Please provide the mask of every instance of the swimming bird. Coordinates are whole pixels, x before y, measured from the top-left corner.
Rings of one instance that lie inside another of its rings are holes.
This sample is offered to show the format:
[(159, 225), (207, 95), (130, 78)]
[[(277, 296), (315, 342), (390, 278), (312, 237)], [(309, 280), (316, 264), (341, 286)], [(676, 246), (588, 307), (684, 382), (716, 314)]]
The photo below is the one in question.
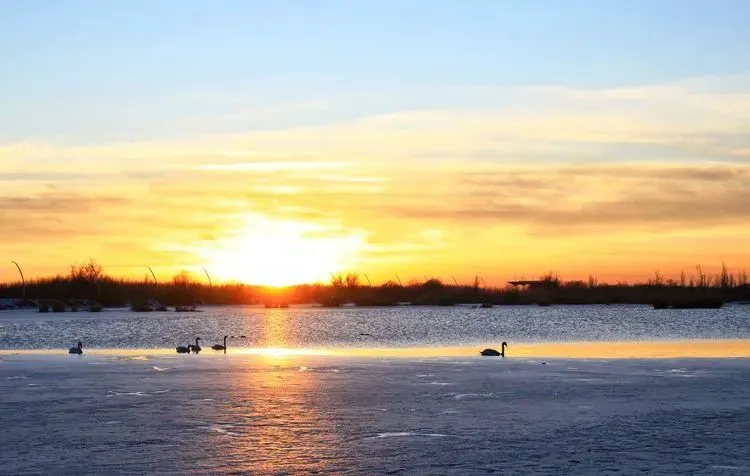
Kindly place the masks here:
[(227, 340), (228, 336), (224, 336), (223, 339), (223, 345), (219, 344), (215, 344), (211, 346), (212, 349), (217, 351), (222, 350), (226, 353)]
[(504, 358), (505, 356), (505, 348), (510, 346), (505, 342), (502, 342), (501, 346), (501, 350), (500, 352), (494, 349), (489, 348), (482, 351), (479, 353), (483, 356), (499, 356)]
[(191, 345), (186, 345), (188, 346), (180, 346), (176, 347), (176, 352), (179, 353), (189, 353), (190, 351)]
[(80, 341), (79, 340), (76, 347), (71, 347), (69, 350), (69, 354), (79, 354), (79, 355), (83, 353), (82, 348), (82, 342)]
[(202, 350), (199, 344), (199, 341), (202, 340), (200, 337), (196, 337), (196, 340), (195, 345), (193, 345), (189, 346), (192, 351), (193, 352), (197, 354), (198, 353)]

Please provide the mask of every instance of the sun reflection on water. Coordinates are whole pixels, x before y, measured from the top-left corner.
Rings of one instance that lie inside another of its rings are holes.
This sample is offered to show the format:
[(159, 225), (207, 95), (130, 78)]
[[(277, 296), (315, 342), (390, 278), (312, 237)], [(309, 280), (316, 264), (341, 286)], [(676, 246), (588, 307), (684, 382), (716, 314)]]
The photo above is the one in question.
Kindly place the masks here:
[(270, 474), (281, 470), (308, 473), (330, 469), (330, 463), (336, 456), (336, 448), (340, 445), (339, 436), (322, 404), (325, 397), (318, 390), (318, 376), (313, 372), (303, 372), (295, 365), (270, 365), (264, 371), (255, 371), (243, 367), (242, 378), (232, 383), (231, 406), (225, 410), (236, 425), (234, 438), (221, 438), (221, 450), (233, 461), (238, 462), (248, 470), (259, 471), (263, 474)]
[(277, 309), (271, 309), (265, 314), (261, 324), (262, 325), (260, 342), (262, 347), (271, 348), (283, 347), (290, 339), (290, 335), (291, 329), (289, 321), (289, 314)]
[[(581, 359), (594, 358), (617, 359), (682, 358), (750, 358), (750, 339), (707, 340), (644, 341), (515, 343), (511, 342), (506, 352), (506, 358), (560, 358)], [(271, 363), (300, 356), (421, 358), (456, 357), (478, 356), (481, 349), (487, 347), (500, 348), (499, 342), (472, 346), (396, 347), (373, 347), (369, 348), (351, 347), (311, 348), (285, 346), (288, 329), (281, 318), (271, 321), (264, 329), (264, 347), (243, 347), (230, 345), (227, 351), (228, 355), (263, 358)], [(127, 356), (132, 359), (144, 359), (152, 356), (175, 355), (175, 349), (111, 348), (87, 348), (79, 359), (88, 356)], [(29, 355), (63, 355), (70, 359), (66, 349), (31, 349), (27, 350), (0, 350), (0, 355), (24, 354)], [(199, 356), (187, 355), (182, 358), (218, 358), (227, 357), (223, 353), (204, 350)]]

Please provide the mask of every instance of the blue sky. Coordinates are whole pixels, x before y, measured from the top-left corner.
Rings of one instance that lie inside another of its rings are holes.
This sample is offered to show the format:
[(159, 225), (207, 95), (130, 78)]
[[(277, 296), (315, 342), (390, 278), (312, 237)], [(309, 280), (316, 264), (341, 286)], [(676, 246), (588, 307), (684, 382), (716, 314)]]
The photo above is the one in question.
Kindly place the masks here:
[[(307, 269), (326, 278), (332, 270), (366, 270), (373, 279), (388, 279), (401, 270), (471, 279), (476, 272), (493, 282), (555, 270), (564, 276), (584, 278), (592, 272), (607, 280), (652, 276), (655, 269), (674, 274), (697, 263), (750, 269), (750, 27), (750, 0), (579, 0), (194, 1), (184, 0), (0, 1), (0, 248), (24, 263), (31, 275), (64, 272), (72, 261), (94, 257), (130, 276), (140, 277), (145, 262), (155, 266), (159, 275), (205, 266), (229, 279), (263, 279), (245, 272), (266, 273), (259, 260), (300, 255), (327, 258)], [(297, 235), (293, 242), (283, 241), (290, 227)]]
[[(659, 83), (694, 77), (743, 73), (750, 70), (750, 27), (750, 2), (685, 0), (627, 1), (267, 1), (29, 1), (0, 3), (0, 57), (5, 72), (0, 79), (0, 142), (33, 141), (71, 143), (152, 139), (200, 133), (204, 116), (225, 112), (227, 103), (242, 103), (261, 110), (281, 104), (313, 104), (291, 123), (317, 123), (414, 106), (414, 95), (423, 88), (436, 89), (466, 86), (551, 85), (602, 87)], [(386, 101), (359, 101), (367, 95), (388, 96)], [(223, 124), (211, 124), (204, 132), (222, 132)], [(329, 107), (331, 100), (350, 104)], [(417, 105), (430, 107), (430, 98)], [(263, 120), (249, 125), (263, 128)]]

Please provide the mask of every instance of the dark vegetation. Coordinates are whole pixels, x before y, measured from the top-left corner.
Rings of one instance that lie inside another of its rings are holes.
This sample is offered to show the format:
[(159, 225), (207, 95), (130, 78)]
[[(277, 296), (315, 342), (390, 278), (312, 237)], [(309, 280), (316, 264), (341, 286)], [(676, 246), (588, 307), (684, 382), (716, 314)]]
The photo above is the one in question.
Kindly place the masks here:
[[(131, 306), (135, 311), (164, 310), (167, 304), (185, 312), (196, 310), (193, 306), (203, 304), (263, 304), (267, 307), (287, 307), (291, 304), (318, 303), (331, 308), (351, 303), (361, 306), (387, 306), (400, 304), (449, 306), (463, 304), (474, 304), (490, 307), (494, 305), (527, 304), (546, 305), (563, 304), (650, 304), (657, 308), (671, 308), (720, 307), (723, 303), (735, 301), (750, 301), (750, 286), (746, 273), (731, 274), (724, 265), (720, 273), (706, 274), (699, 265), (690, 277), (683, 273), (679, 280), (665, 279), (658, 273), (646, 283), (631, 284), (623, 283), (613, 284), (599, 283), (593, 276), (586, 281), (563, 281), (552, 272), (524, 286), (486, 287), (478, 276), (469, 285), (447, 284), (435, 278), (406, 284), (390, 281), (377, 286), (364, 285), (358, 274), (334, 275), (329, 284), (311, 284), (280, 288), (245, 285), (240, 283), (209, 284), (200, 282), (187, 272), (180, 272), (169, 282), (158, 283), (148, 277), (141, 281), (118, 279), (105, 274), (101, 266), (93, 261), (72, 266), (68, 275), (26, 281), (26, 305), (39, 307), (42, 312), (59, 312), (66, 309), (99, 311), (104, 307)], [(0, 296), (21, 301), (24, 291), (22, 282), (0, 284)]]

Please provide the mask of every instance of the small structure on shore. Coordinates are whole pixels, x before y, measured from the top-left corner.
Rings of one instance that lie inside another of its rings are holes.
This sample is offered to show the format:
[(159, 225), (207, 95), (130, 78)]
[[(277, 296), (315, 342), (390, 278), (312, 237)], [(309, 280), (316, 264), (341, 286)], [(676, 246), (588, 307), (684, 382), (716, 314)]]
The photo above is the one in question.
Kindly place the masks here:
[(131, 305), (131, 310), (135, 312), (141, 312), (168, 311), (167, 307), (158, 301), (154, 299), (150, 299), (144, 302), (136, 302)]
[(516, 281), (508, 281), (508, 284), (517, 287), (524, 289), (534, 290), (543, 289), (547, 289), (557, 287), (554, 281), (546, 280), (518, 280)]
[(199, 312), (196, 307), (195, 305), (176, 305), (175, 308), (175, 312)]

